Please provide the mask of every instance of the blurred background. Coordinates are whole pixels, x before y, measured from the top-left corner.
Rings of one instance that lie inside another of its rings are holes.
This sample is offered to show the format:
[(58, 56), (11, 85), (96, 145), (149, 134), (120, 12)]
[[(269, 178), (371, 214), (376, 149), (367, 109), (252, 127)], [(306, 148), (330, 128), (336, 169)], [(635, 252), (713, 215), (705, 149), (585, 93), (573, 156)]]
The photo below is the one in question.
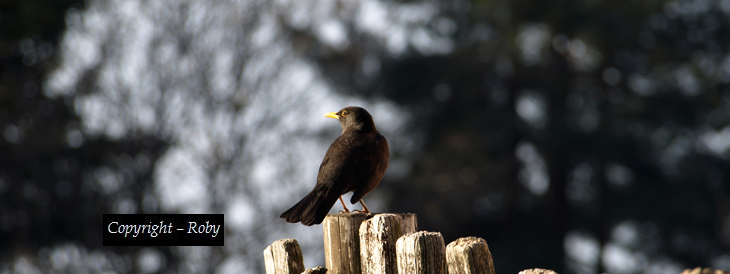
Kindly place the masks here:
[[(489, 243), (497, 273), (514, 273), (527, 268), (548, 268), (563, 273), (678, 273), (684, 268), (703, 266), (730, 271), (730, 0), (629, 1), (585, 0), (530, 1), (526, 0), (284, 0), (210, 1), (13, 0), (0, 2), (0, 273), (264, 273), (262, 250), (275, 239), (296, 238), (303, 248), (306, 268), (324, 264), (321, 227), (286, 223), (277, 216), (311, 190), (326, 148), (342, 132), (337, 122), (322, 115), (352, 104), (368, 108), (391, 147), (391, 164), (380, 186), (365, 199), (374, 212), (417, 212), (420, 230), (441, 231), (447, 243), (463, 236), (481, 236)], [(103, 213), (225, 213), (225, 247), (102, 247), (100, 222)]]

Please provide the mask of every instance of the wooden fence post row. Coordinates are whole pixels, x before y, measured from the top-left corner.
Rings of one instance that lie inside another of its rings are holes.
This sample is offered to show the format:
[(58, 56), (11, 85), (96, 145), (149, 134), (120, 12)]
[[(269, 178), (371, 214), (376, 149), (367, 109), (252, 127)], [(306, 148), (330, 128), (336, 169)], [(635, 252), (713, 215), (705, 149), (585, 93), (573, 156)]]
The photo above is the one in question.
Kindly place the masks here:
[[(319, 267), (306, 270), (307, 273), (348, 274), (448, 273), (455, 274), (479, 273), (494, 274), (494, 268), (490, 251), (484, 239), (473, 237), (460, 238), (444, 247), (444, 240), (439, 232), (418, 232), (416, 214), (380, 214), (346, 213), (328, 215), (323, 222), (324, 240), (326, 268)], [(264, 251), (266, 274), (299, 274), (305, 271), (300, 247), (295, 239), (282, 239), (274, 242)]]

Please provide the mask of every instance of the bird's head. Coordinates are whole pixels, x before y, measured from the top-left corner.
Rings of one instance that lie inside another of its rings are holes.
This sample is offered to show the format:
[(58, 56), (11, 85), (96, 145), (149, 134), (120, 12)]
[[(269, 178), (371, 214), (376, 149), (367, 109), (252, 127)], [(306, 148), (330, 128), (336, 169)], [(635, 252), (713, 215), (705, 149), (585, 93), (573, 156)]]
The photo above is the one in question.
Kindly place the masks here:
[(343, 133), (350, 130), (355, 130), (365, 132), (372, 132), (377, 133), (377, 130), (375, 126), (371, 115), (363, 108), (355, 106), (349, 106), (344, 108), (337, 112), (328, 113), (324, 116), (331, 118), (338, 119), (343, 129)]

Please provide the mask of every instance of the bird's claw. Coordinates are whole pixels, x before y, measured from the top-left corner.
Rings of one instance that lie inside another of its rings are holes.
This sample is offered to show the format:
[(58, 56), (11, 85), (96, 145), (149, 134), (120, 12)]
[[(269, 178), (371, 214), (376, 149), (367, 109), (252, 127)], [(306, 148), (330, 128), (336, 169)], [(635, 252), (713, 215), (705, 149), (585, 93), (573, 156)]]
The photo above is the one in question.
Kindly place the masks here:
[(350, 213), (350, 211), (345, 209), (346, 210), (340, 210), (339, 213)]

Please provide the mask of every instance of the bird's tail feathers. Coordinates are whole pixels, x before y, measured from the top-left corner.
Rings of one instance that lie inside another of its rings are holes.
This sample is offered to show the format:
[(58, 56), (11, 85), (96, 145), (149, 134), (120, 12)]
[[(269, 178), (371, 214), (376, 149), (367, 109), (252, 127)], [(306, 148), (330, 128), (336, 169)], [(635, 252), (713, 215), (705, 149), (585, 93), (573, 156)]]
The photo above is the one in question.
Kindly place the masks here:
[(301, 222), (305, 225), (310, 226), (314, 224), (320, 224), (329, 212), (332, 207), (340, 196), (338, 192), (332, 191), (328, 188), (316, 187), (311, 192), (300, 201), (289, 209), (280, 215), (280, 218), (284, 218), (288, 222), (292, 223)]

